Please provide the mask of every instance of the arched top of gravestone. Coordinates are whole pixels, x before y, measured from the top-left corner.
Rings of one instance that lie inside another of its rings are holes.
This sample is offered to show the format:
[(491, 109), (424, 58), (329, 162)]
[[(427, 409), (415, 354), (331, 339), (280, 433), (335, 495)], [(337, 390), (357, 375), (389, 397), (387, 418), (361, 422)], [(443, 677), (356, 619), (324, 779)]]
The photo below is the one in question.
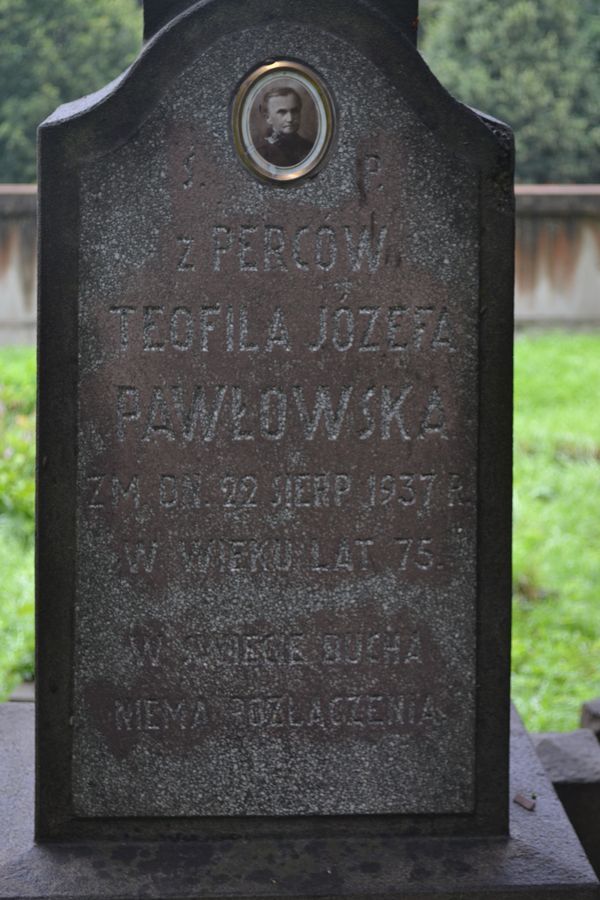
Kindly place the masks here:
[[(196, 4), (198, 0), (144, 0), (144, 40), (148, 41), (166, 25), (179, 15)], [(372, 4), (389, 17), (390, 21), (400, 27), (405, 35), (416, 45), (417, 39), (418, 24), (419, 0), (372, 0)], [(304, 0), (296, 0), (297, 5), (301, 5)]]
[[(186, 7), (151, 39), (133, 65), (117, 79), (96, 93), (60, 107), (40, 126), (49, 139), (48, 130), (67, 125), (70, 139), (60, 146), (65, 166), (72, 166), (110, 151), (129, 139), (161, 100), (168, 86), (216, 41), (229, 36), (234, 47), (237, 35), (249, 29), (281, 23), (304, 26), (342, 40), (371, 60), (388, 80), (399, 87), (405, 101), (430, 132), (440, 137), (451, 152), (490, 174), (496, 171), (506, 171), (506, 160), (512, 149), (510, 128), (459, 103), (440, 84), (406, 35), (406, 23), (399, 12), (392, 21), (391, 0), (344, 0), (305, 0), (291, 3), (286, 0), (206, 0), (192, 5), (174, 0), (170, 8)], [(149, 21), (159, 24), (156, 10)], [(278, 48), (273, 45), (273, 57), (278, 56)]]

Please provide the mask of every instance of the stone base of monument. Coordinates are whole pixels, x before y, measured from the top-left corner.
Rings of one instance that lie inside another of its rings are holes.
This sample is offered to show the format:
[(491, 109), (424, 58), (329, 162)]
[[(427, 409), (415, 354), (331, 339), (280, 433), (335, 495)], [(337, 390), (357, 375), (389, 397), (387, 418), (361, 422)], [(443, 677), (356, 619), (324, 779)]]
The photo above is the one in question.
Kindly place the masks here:
[(100, 898), (227, 898), (326, 897), (406, 897), (463, 900), (470, 898), (574, 900), (600, 897), (600, 887), (516, 713), (513, 720), (511, 746), (511, 798), (511, 837), (507, 839), (411, 839), (386, 836), (345, 838), (280, 840), (275, 836), (252, 839), (189, 841), (149, 844), (129, 843), (33, 844), (34, 766), (33, 753), (34, 705), (11, 703), (0, 707), (0, 898), (58, 898), (84, 900)]
[(582, 705), (581, 714), (581, 727), (593, 731), (600, 741), (600, 697), (591, 700), (586, 702)]
[(600, 746), (593, 731), (584, 728), (567, 733), (549, 733), (532, 735), (532, 741), (559, 798), (596, 873), (600, 875)]

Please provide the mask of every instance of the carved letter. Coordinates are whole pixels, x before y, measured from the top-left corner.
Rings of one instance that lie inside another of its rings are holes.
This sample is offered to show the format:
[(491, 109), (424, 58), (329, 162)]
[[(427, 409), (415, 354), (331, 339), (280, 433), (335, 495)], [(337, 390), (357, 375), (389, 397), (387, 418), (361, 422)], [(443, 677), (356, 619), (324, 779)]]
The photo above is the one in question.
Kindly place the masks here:
[(212, 242), (213, 250), (213, 270), (218, 272), (221, 271), (221, 262), (222, 258), (231, 248), (233, 244), (233, 237), (231, 229), (226, 226), (220, 226), (218, 225), (213, 228)]
[(316, 241), (316, 263), (319, 269), (325, 272), (331, 271), (336, 266), (338, 250), (336, 234), (334, 229), (329, 226), (323, 226), (317, 230)]
[(160, 435), (165, 437), (170, 441), (174, 441), (175, 439), (171, 417), (165, 396), (162, 388), (157, 387), (153, 389), (151, 402), (145, 430), (142, 440), (146, 442), (150, 441), (152, 437)]
[[(179, 351), (187, 351), (191, 349), (193, 341), (194, 330), (191, 310), (186, 307), (178, 307), (173, 310), (170, 322), (170, 339), (173, 347)], [(180, 318), (184, 324), (184, 335), (180, 337)]]
[(209, 317), (217, 317), (220, 313), (220, 307), (218, 304), (213, 306), (202, 306), (199, 312), (201, 352), (208, 352), (208, 334), (215, 331), (216, 325)]
[(439, 391), (434, 389), (429, 398), (422, 421), (419, 436), (420, 439), (424, 439), (428, 436), (437, 434), (441, 439), (447, 439), (446, 416), (444, 406)]
[[(260, 407), (260, 433), (262, 437), (270, 441), (278, 441), (283, 438), (286, 428), (287, 404), (287, 397), (285, 393), (275, 388), (261, 392)], [(273, 401), (275, 404), (275, 413), (273, 421)]]
[(142, 570), (148, 574), (153, 571), (158, 551), (158, 543), (154, 542), (148, 546), (138, 541), (134, 546), (127, 543), (124, 544), (125, 555), (131, 574), (139, 574)]
[(265, 351), (272, 352), (275, 346), (279, 346), (284, 350), (289, 352), (290, 348), (288, 331), (285, 322), (284, 312), (281, 307), (277, 307), (274, 312), (272, 320), (269, 327)]
[(125, 424), (128, 422), (134, 422), (140, 419), (140, 392), (137, 388), (130, 386), (118, 386), (117, 391), (117, 435), (120, 442), (124, 441), (125, 437)]
[(135, 307), (125, 306), (127, 307), (111, 307), (110, 310), (111, 314), (118, 314), (120, 318), (120, 349), (123, 351), (127, 350), (129, 343), (129, 315), (135, 311)]
[(194, 438), (198, 422), (200, 423), (203, 440), (208, 443), (213, 441), (227, 388), (223, 386), (217, 386), (215, 393), (215, 399), (211, 409), (209, 410), (204, 388), (198, 384), (194, 390), (193, 397), (189, 409), (184, 409), (183, 390), (181, 386), (176, 386), (172, 389), (176, 412), (183, 426), (183, 438), (190, 443)]
[(342, 388), (337, 409), (334, 413), (329, 387), (320, 386), (317, 390), (313, 412), (309, 413), (306, 404), (302, 387), (296, 385), (292, 390), (306, 439), (312, 441), (315, 436), (322, 417), (324, 418), (328, 440), (333, 441), (338, 439), (344, 422), (353, 389), (351, 386)]
[(231, 409), (232, 407), (233, 441), (251, 441), (255, 440), (253, 432), (242, 430), (242, 420), (247, 414), (247, 407), (243, 401), (243, 397), (242, 388), (238, 386), (234, 386), (231, 390), (232, 394)]
[(178, 265), (177, 267), (179, 272), (191, 271), (195, 270), (195, 265), (189, 261), (189, 257), (194, 245), (194, 239), (187, 237), (180, 237), (176, 239), (180, 245), (180, 255)]
[(301, 227), (295, 233), (292, 244), (293, 248), (293, 257), (297, 268), (306, 272), (310, 270), (309, 265), (301, 258), (300, 239), (310, 231), (307, 227)]
[(403, 440), (409, 440), (411, 439), (404, 426), (403, 413), (403, 406), (408, 396), (412, 390), (412, 385), (407, 385), (396, 399), (392, 401), (391, 390), (387, 387), (382, 387), (381, 416), (381, 431), (383, 440), (389, 440), (391, 436), (391, 424), (395, 420)]
[(123, 500), (131, 499), (135, 508), (139, 508), (140, 503), (139, 477), (137, 474), (132, 476), (128, 485), (122, 484), (118, 476), (113, 474), (112, 481), (112, 504), (114, 508)]
[(371, 218), (371, 225), (364, 228), (359, 238), (355, 241), (352, 228), (346, 225), (345, 230), (347, 250), (350, 267), (353, 272), (361, 272), (364, 258), (368, 257), (368, 272), (375, 272), (379, 268), (383, 249), (388, 233), (387, 225), (380, 228), (376, 238), (374, 213)]
[(283, 257), (283, 251), (285, 247), (285, 233), (283, 228), (276, 226), (266, 225), (264, 231), (264, 268), (265, 272), (276, 271), (288, 272), (286, 263)]

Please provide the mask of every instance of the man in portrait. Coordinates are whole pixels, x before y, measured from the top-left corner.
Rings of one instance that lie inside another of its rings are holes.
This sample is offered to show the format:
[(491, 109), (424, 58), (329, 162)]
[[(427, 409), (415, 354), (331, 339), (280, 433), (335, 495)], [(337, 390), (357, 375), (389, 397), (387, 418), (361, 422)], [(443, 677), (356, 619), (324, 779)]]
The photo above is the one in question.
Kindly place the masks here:
[(311, 151), (313, 143), (298, 133), (301, 126), (302, 101), (299, 95), (293, 88), (283, 86), (272, 88), (264, 94), (260, 106), (260, 110), (268, 126), (268, 131), (264, 138), (256, 148), (260, 154), (268, 163), (280, 167), (294, 167), (303, 161)]

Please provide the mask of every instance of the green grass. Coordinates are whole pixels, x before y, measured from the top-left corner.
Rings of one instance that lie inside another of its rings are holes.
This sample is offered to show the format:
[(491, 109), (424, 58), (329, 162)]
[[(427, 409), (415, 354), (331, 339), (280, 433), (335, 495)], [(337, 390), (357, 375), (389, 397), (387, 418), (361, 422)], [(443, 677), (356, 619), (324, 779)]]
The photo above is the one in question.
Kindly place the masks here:
[[(518, 336), (516, 343), (515, 423), (513, 696), (530, 730), (568, 730), (577, 727), (580, 702), (600, 694), (600, 467), (600, 334), (547, 334)], [(0, 563), (2, 574), (0, 596), (0, 698), (5, 697), (14, 684), (33, 671), (33, 568), (34, 351), (8, 348), (0, 351)]]
[(34, 604), (33, 547), (14, 536), (4, 522), (0, 528), (0, 570), (2, 574), (2, 581), (0, 587), (0, 699), (4, 699), (23, 679), (30, 680), (33, 676), (34, 620)]
[(530, 730), (568, 730), (578, 726), (578, 704), (600, 694), (600, 413), (600, 336), (596, 334), (550, 334), (519, 337), (516, 342), (515, 422), (513, 696)]
[(33, 676), (34, 617), (33, 592), (34, 467), (35, 453), (35, 352), (28, 348), (3, 348), (0, 352), (0, 571), (2, 575), (0, 582), (0, 699), (4, 698), (21, 680)]

